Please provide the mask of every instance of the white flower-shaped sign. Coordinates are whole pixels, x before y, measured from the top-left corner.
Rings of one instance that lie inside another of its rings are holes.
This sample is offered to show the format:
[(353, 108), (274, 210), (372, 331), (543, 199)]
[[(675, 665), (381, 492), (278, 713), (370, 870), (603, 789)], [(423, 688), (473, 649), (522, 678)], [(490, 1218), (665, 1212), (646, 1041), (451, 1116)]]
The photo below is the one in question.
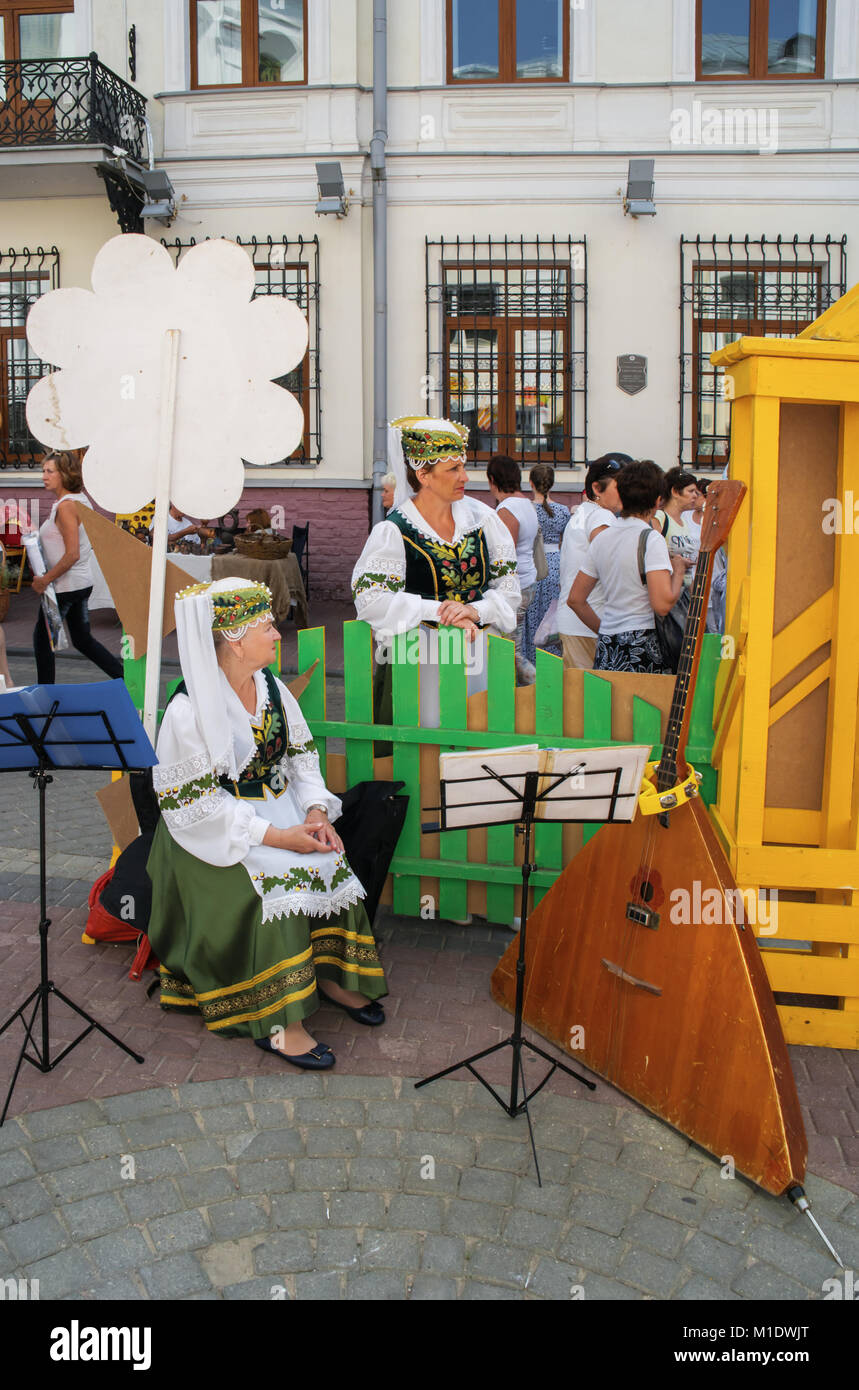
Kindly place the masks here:
[(170, 501), (191, 516), (211, 517), (223, 514), (239, 501), (244, 481), (243, 459), (260, 466), (288, 457), (300, 443), (304, 428), (303, 411), (294, 396), (271, 380), (290, 372), (304, 357), (308, 341), (307, 321), (291, 301), (269, 295), (253, 300), (254, 270), (246, 250), (226, 240), (209, 240), (189, 250), (176, 269), (167, 250), (147, 236), (128, 234), (111, 239), (99, 252), (92, 269), (93, 293), (80, 289), (56, 290), (36, 302), (28, 318), (27, 335), (36, 354), (61, 369), (41, 379), (28, 395), (27, 420), (32, 433), (43, 443), (58, 450), (88, 447), (83, 466), (85, 488), (106, 511), (131, 512), (147, 504), (156, 493), (156, 469), (162, 409), (162, 352), (166, 332), (180, 330)]

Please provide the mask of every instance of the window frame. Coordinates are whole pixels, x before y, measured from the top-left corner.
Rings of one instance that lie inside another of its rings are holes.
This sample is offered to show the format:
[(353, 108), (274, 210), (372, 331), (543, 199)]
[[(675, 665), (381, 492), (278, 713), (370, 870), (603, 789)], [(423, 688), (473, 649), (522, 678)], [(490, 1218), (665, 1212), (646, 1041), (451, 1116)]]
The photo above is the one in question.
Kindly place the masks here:
[(528, 0), (497, 0), (499, 13), (499, 73), (498, 77), (470, 78), (456, 78), (453, 72), (453, 0), (446, 0), (446, 79), (449, 86), (460, 88), (471, 86), (534, 85), (570, 83), (570, 0), (561, 0), (563, 17), (563, 40), (562, 73), (559, 77), (521, 78), (516, 75), (516, 3), (527, 5)]
[(17, 20), (21, 17), (63, 13), (74, 13), (74, 0), (0, 0), (0, 26), (3, 30), (5, 46), (2, 61), (33, 61), (22, 59), (20, 51), (20, 33)]
[(826, 46), (826, 25), (827, 11), (826, 0), (817, 0), (817, 45), (815, 70), (811, 72), (781, 73), (770, 73), (767, 68), (768, 54), (769, 10), (770, 0), (750, 0), (749, 49), (749, 74), (705, 74), (702, 69), (703, 61), (703, 0), (696, 0), (696, 81), (710, 83), (734, 83), (822, 80), (825, 76)]
[[(308, 0), (303, 0), (303, 77), (297, 80), (276, 82), (261, 82), (258, 77), (259, 53), (258, 0), (241, 0), (241, 33), (242, 79), (239, 83), (200, 84), (198, 78), (197, 10), (198, 0), (188, 0), (190, 13), (190, 90), (205, 92), (278, 89), (303, 87), (308, 85)], [(254, 77), (249, 78), (249, 74), (258, 74)]]
[[(47, 448), (32, 436), (39, 448), (27, 450), (12, 449), (10, 435), (12, 397), (6, 391), (13, 377), (8, 368), (11, 361), (11, 342), (26, 341), (26, 319), (29, 313), (28, 307), (22, 324), (0, 322), (0, 472), (37, 468)], [(11, 286), (18, 280), (38, 282), (40, 289), (33, 302), (59, 287), (59, 251), (55, 246), (48, 250), (41, 247), (33, 252), (0, 252), (0, 299), (5, 298), (4, 287)], [(31, 352), (28, 348), (24, 361), (40, 369), (31, 376), (29, 370), (25, 378), (27, 389), (23, 398), (24, 404), (30, 391), (37, 381), (55, 369)]]

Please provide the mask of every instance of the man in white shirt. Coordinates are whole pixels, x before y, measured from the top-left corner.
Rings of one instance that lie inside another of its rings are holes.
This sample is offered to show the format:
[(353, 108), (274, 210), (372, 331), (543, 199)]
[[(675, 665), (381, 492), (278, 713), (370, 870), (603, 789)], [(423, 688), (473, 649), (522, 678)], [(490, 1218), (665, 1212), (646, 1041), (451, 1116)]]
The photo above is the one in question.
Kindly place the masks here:
[[(597, 640), (594, 633), (569, 607), (568, 598), (576, 577), (588, 552), (591, 540), (612, 523), (622, 506), (617, 489), (617, 477), (624, 466), (633, 461), (629, 455), (612, 451), (589, 465), (585, 480), (585, 497), (564, 531), (560, 557), (560, 595), (557, 614), (557, 629), (561, 640), (565, 668), (593, 669)], [(590, 596), (590, 605), (599, 617), (602, 613), (604, 600), (602, 587), (598, 584)]]
[(496, 454), (490, 461), (486, 471), (490, 490), (496, 502), (497, 515), (510, 532), (516, 547), (517, 573), (521, 590), (521, 599), (514, 638), (515, 662), (518, 684), (533, 684), (536, 679), (536, 668), (524, 653), (524, 614), (533, 600), (537, 582), (537, 572), (534, 557), (534, 546), (539, 530), (539, 523), (533, 501), (521, 492), (521, 467), (511, 457)]

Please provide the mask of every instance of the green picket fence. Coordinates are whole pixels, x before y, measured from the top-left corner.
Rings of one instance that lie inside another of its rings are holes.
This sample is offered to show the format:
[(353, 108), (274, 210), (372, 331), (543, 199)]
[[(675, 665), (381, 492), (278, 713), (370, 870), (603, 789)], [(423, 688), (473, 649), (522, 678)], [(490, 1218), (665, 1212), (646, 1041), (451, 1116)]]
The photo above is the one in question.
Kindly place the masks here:
[[(339, 721), (326, 718), (325, 629), (311, 629), (299, 632), (299, 671), (306, 671), (317, 659), (319, 663), (300, 702), (318, 746), (325, 774), (328, 739), (345, 739), (346, 786), (374, 778), (374, 741), (393, 743), (393, 776), (404, 783), (410, 806), (392, 865), (395, 912), (418, 917), (421, 911), (421, 878), (439, 880), (438, 916), (446, 920), (466, 917), (468, 881), (486, 882), (487, 920), (510, 925), (518, 911), (521, 871), (515, 863), (515, 826), (488, 827), (486, 863), (468, 861), (467, 831), (447, 832), (439, 836), (440, 858), (422, 858), (420, 745), (436, 745), (441, 752), (470, 748), (499, 748), (526, 741), (549, 749), (611, 745), (612, 683), (592, 673), (584, 673), (584, 724), (581, 738), (563, 735), (563, 662), (558, 658), (538, 650), (534, 733), (515, 733), (515, 676), (512, 641), (490, 636), (488, 658), (488, 733), (466, 728), (466, 674), (461, 631), (449, 631), (448, 662), (440, 667), (440, 729), (419, 727), (418, 631), (398, 636), (392, 648), (393, 725), (373, 723), (372, 669), (373, 639), (369, 625), (356, 621), (344, 624), (345, 720)], [(716, 674), (720, 657), (720, 637), (708, 634), (704, 642), (692, 713), (687, 757), (703, 776), (701, 792), (707, 804), (716, 797), (716, 775), (710, 761), (713, 740), (712, 717)], [(540, 825), (534, 834), (536, 871), (531, 878), (536, 903), (552, 885), (563, 867), (561, 825)], [(653, 758), (661, 755), (661, 711), (635, 696), (633, 710), (633, 742), (653, 745)], [(585, 840), (600, 827), (586, 826)]]

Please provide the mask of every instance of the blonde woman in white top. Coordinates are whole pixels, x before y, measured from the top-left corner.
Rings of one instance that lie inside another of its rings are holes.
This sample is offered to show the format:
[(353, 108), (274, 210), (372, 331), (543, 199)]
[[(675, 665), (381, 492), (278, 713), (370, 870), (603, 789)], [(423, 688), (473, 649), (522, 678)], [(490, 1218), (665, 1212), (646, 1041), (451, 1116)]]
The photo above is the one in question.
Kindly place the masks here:
[[(38, 532), (47, 567), (45, 575), (34, 577), (32, 587), (40, 595), (53, 583), (61, 616), (65, 620), (72, 645), (114, 680), (123, 676), (123, 663), (94, 638), (90, 631), (87, 601), (92, 591), (93, 578), (90, 563), (92, 547), (70, 499), (92, 506), (84, 495), (80, 463), (74, 455), (64, 451), (45, 455), (42, 467), (43, 485), (54, 500), (49, 516)], [(38, 684), (52, 684), (55, 679), (55, 662), (41, 605), (33, 636)]]

